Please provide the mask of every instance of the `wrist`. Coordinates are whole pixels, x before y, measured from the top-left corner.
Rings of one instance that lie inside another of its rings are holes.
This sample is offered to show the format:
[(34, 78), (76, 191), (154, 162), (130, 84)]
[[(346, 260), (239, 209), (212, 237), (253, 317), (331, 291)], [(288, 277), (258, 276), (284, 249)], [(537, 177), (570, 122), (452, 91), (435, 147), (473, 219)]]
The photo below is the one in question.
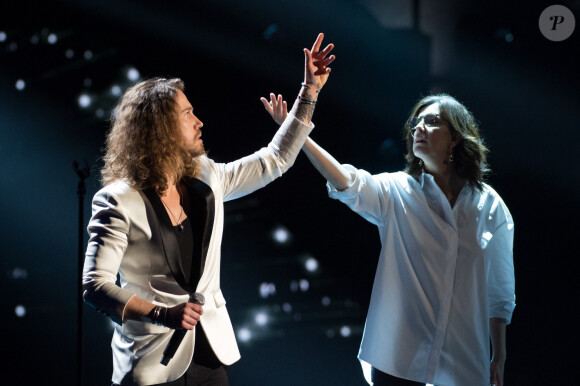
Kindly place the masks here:
[(167, 307), (159, 306), (157, 305), (150, 311), (146, 318), (146, 321), (153, 324), (160, 326), (167, 326), (167, 313), (168, 309)]
[(321, 88), (317, 88), (314, 84), (311, 84), (303, 82), (301, 85), (300, 93), (299, 95), (308, 97), (311, 99), (316, 100), (320, 92)]

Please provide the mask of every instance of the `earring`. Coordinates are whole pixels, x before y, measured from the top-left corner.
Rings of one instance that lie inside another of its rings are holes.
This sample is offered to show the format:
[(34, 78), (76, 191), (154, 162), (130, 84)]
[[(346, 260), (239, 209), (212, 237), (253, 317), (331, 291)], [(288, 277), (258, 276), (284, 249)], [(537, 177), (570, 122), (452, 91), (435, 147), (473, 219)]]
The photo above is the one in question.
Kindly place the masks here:
[(454, 147), (450, 146), (449, 151), (449, 155), (448, 159), (449, 163), (453, 163), (454, 159), (453, 154), (453, 148)]
[(422, 159), (419, 159), (419, 166), (422, 167), (423, 167), (424, 164)]

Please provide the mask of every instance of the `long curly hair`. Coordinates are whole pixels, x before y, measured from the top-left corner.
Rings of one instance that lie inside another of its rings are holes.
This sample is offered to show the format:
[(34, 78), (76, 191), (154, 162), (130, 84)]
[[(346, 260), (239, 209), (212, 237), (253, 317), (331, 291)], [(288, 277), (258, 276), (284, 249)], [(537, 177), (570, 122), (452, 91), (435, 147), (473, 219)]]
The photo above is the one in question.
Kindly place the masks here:
[(111, 121), (111, 128), (107, 136), (105, 146), (104, 165), (101, 170), (101, 178), (104, 185), (123, 179), (135, 190), (154, 188), (159, 194), (163, 194), (171, 183), (179, 181), (183, 176), (193, 177), (196, 172), (196, 160), (188, 150), (181, 131), (175, 98), (178, 91), (184, 91), (184, 83), (179, 79), (152, 78), (138, 83), (127, 89), (116, 106)]
[(413, 154), (413, 138), (411, 134), (411, 120), (415, 117), (426, 107), (435, 103), (439, 104), (441, 118), (447, 122), (452, 137), (456, 135), (460, 138), (459, 143), (452, 149), (453, 159), (452, 167), (458, 176), (465, 179), (470, 187), (482, 191), (484, 179), (490, 170), (488, 166), (486, 155), (489, 151), (484, 144), (479, 132), (479, 127), (472, 113), (462, 104), (454, 98), (446, 94), (437, 94), (425, 97), (418, 101), (412, 109), (405, 126), (404, 133), (407, 146), (407, 153), (405, 157), (407, 162), (405, 172), (416, 177), (420, 175), (423, 169), (419, 158)]

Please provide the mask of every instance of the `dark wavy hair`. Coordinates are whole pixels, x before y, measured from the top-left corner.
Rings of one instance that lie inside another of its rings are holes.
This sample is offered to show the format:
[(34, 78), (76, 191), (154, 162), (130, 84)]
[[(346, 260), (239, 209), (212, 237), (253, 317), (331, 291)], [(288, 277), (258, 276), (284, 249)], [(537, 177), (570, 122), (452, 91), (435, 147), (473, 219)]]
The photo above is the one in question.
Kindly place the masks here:
[(422, 166), (419, 158), (413, 154), (413, 138), (411, 134), (411, 120), (419, 114), (426, 107), (435, 103), (439, 104), (441, 118), (447, 122), (452, 137), (456, 135), (460, 138), (459, 143), (452, 149), (453, 157), (452, 167), (458, 176), (465, 179), (470, 187), (482, 191), (485, 177), (489, 171), (486, 155), (489, 151), (480, 135), (478, 125), (472, 113), (462, 104), (454, 98), (446, 94), (438, 94), (425, 97), (418, 101), (412, 109), (404, 130), (407, 147), (407, 153), (405, 157), (407, 162), (405, 172), (416, 177), (422, 173)]
[(107, 136), (105, 146), (104, 165), (101, 170), (101, 178), (104, 185), (123, 179), (136, 191), (154, 187), (160, 195), (167, 190), (169, 183), (180, 180), (184, 176), (194, 177), (196, 170), (196, 160), (188, 151), (180, 127), (175, 98), (178, 90), (184, 91), (184, 83), (179, 79), (152, 78), (138, 83), (127, 89), (118, 103), (111, 118), (111, 128)]

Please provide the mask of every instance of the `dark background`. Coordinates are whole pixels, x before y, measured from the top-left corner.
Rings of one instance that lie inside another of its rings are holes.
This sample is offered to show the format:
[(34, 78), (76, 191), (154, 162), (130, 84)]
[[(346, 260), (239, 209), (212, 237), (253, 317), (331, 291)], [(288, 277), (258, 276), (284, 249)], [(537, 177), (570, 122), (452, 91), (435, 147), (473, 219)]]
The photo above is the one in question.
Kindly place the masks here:
[[(494, 173), (488, 178), (510, 208), (516, 224), (514, 253), (517, 305), (508, 333), (508, 356), (505, 373), (506, 385), (570, 385), (576, 380), (578, 287), (576, 283), (579, 174), (578, 170), (579, 54), (580, 30), (563, 42), (550, 42), (539, 33), (538, 18), (550, 1), (421, 1), (417, 0), (229, 1), (70, 1), (4, 1), (0, 11), (0, 105), (1, 305), (4, 359), (0, 363), (0, 385), (77, 385), (78, 357), (82, 361), (82, 385), (109, 385), (112, 368), (110, 348), (111, 322), (84, 304), (82, 308), (82, 357), (77, 350), (79, 258), (79, 198), (73, 160), (90, 167), (83, 204), (83, 237), (90, 212), (90, 199), (99, 187), (98, 167), (109, 115), (117, 97), (110, 92), (115, 84), (123, 91), (129, 84), (127, 68), (135, 67), (143, 78), (154, 76), (181, 77), (198, 117), (204, 122), (203, 137), (208, 154), (218, 162), (233, 160), (266, 145), (276, 128), (258, 99), (274, 91), (292, 102), (303, 76), (303, 47), (310, 47), (319, 31), (335, 44), (333, 71), (316, 107), (314, 139), (340, 160), (375, 173), (400, 170), (405, 165), (401, 128), (414, 102), (430, 92), (446, 92), (458, 98), (476, 115), (491, 152), (489, 159)], [(250, 196), (227, 204), (221, 283), (236, 332), (246, 328), (253, 336), (248, 342), (239, 341), (242, 359), (230, 368), (231, 385), (365, 385), (356, 356), (361, 337), (380, 245), (376, 228), (327, 196), (324, 181), (301, 154), (293, 168), (281, 179)], [(271, 233), (282, 226), (290, 236), (286, 243), (275, 243)], [(571, 9), (579, 22), (580, 1), (557, 1)], [(94, 102), (87, 108), (78, 107), (80, 93), (91, 95)], [(304, 261), (316, 258), (318, 271), (306, 271)], [(265, 282), (277, 289), (267, 297), (259, 295)], [(255, 315), (261, 312), (269, 318), (265, 325), (257, 325)], [(300, 280), (308, 280), (308, 290), (295, 289)], [(19, 79), (26, 83), (22, 91), (14, 87)], [(14, 312), (20, 305), (27, 311), (20, 317)], [(47, 43), (52, 33), (58, 40), (53, 44)]]

